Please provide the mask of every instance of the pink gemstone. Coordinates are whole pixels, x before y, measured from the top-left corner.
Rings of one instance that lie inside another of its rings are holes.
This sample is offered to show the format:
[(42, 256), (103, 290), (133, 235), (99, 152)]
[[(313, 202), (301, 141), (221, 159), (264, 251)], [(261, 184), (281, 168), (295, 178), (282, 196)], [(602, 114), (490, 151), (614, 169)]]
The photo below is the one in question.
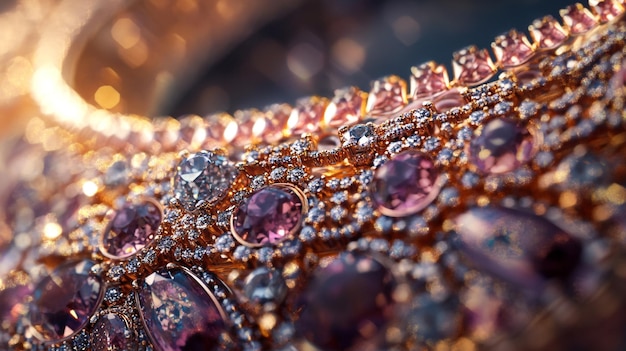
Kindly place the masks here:
[(514, 30), (512, 30), (508, 33), (497, 37), (492, 45), (497, 61), (502, 67), (506, 68), (518, 66), (528, 61), (534, 54), (534, 50), (532, 46), (525, 35)]
[(288, 119), (287, 126), (293, 135), (300, 135), (306, 133), (313, 133), (317, 131), (322, 120), (324, 112), (328, 103), (328, 99), (315, 96), (312, 97), (304, 98), (298, 100)]
[(599, 18), (602, 23), (608, 22), (620, 16), (624, 13), (624, 8), (622, 4), (615, 0), (589, 0), (589, 3), (592, 8), (594, 12)]
[(287, 104), (274, 104), (265, 109), (265, 113), (268, 124), (264, 133), (263, 134), (263, 140), (270, 145), (276, 143), (282, 139), (284, 135), (283, 131), (287, 126), (287, 122), (292, 111), (292, 107)]
[(201, 350), (212, 350), (219, 345), (221, 334), (227, 330), (223, 311), (216, 299), (201, 282), (198, 278), (185, 269), (178, 267), (165, 268), (153, 273), (139, 283), (140, 288), (136, 293), (136, 298), (146, 331), (157, 350), (166, 351)]
[(90, 350), (95, 351), (116, 351), (137, 350), (137, 344), (135, 332), (130, 327), (130, 323), (127, 317), (111, 312), (99, 317), (90, 334)]
[(179, 140), (182, 140), (186, 144), (185, 148), (193, 150), (199, 149), (204, 142), (207, 137), (207, 127), (204, 121), (201, 117), (194, 115), (190, 115), (192, 116), (187, 116), (180, 119), (180, 129)]
[(469, 149), (469, 156), (471, 161), (481, 172), (486, 173), (498, 174), (510, 172), (518, 167), (532, 158), (535, 148), (533, 137), (529, 134), (527, 129), (519, 126), (513, 121), (505, 119), (494, 119), (484, 126), (479, 136), (474, 138), (470, 144)]
[(441, 188), (439, 173), (432, 160), (422, 153), (410, 150), (396, 155), (376, 170), (372, 184), (372, 197), (379, 207), (380, 212), (385, 215), (395, 217), (403, 217), (417, 212), (429, 205), (437, 196)]
[(153, 202), (147, 201), (140, 204), (128, 204), (120, 210), (116, 212), (108, 228), (104, 234), (102, 248), (106, 254), (115, 258), (125, 258), (131, 256), (151, 242), (161, 222), (162, 217), (160, 208)]
[(373, 117), (377, 117), (397, 112), (408, 103), (406, 93), (407, 88), (406, 83), (403, 79), (392, 75), (377, 80), (372, 82), (372, 87), (368, 96), (366, 107), (366, 115)]
[(547, 16), (541, 19), (535, 20), (529, 28), (529, 31), (531, 36), (540, 49), (552, 49), (557, 47), (563, 43), (567, 39), (568, 35), (567, 31), (563, 28), (559, 22), (551, 16)]
[(255, 245), (276, 244), (287, 238), (292, 232), (298, 228), (301, 222), (303, 210), (303, 204), (301, 199), (295, 191), (289, 187), (276, 185), (266, 187), (254, 193), (240, 205), (233, 218), (233, 230), (236, 235), (247, 244)]
[(355, 87), (351, 87), (347, 88), (341, 89), (335, 91), (335, 95), (328, 106), (324, 114), (324, 122), (326, 126), (337, 128), (341, 126), (349, 126), (354, 124), (361, 120), (364, 112), (364, 105), (366, 97), (365, 93)]
[(571, 34), (582, 34), (587, 32), (596, 26), (598, 22), (596, 18), (588, 9), (584, 7), (580, 4), (569, 5), (566, 9), (561, 10), (560, 13), (566, 26), (568, 27)]
[(232, 142), (237, 135), (238, 131), (238, 124), (232, 116), (226, 113), (218, 113), (205, 117), (206, 123), (209, 127), (207, 130), (207, 139), (203, 147), (205, 149), (210, 149), (217, 146), (223, 146), (223, 144)]
[(267, 126), (267, 122), (264, 113), (256, 109), (249, 109), (247, 110), (240, 110), (235, 113), (234, 117), (238, 124), (239, 125), (237, 137), (233, 140), (233, 144), (240, 147), (259, 142)]
[(412, 73), (410, 81), (411, 83), (411, 95), (414, 100), (422, 98), (427, 98), (447, 90), (449, 86), (449, 80), (447, 71), (444, 65), (439, 65), (432, 61), (431, 61), (415, 67), (412, 67), (411, 71)]
[(487, 50), (485, 49), (480, 50), (475, 46), (472, 46), (453, 53), (453, 68), (455, 75), (455, 79), (461, 83), (470, 86), (481, 84), (493, 76), (497, 70), (491, 59)]
[(96, 310), (101, 300), (103, 285), (99, 277), (90, 274), (90, 270), (93, 265), (92, 261), (84, 261), (79, 263), (73, 263), (60, 267), (36, 285), (33, 295), (33, 300), (30, 305), (29, 314), (31, 324), (44, 340), (60, 340), (72, 336), (82, 329)]

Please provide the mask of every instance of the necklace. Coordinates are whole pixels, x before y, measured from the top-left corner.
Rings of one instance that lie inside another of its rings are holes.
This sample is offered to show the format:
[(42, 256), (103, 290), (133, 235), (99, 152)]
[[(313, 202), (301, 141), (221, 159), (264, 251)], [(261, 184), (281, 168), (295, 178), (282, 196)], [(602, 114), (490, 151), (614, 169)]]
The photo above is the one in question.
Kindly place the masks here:
[[(165, 350), (212, 349), (236, 350), (521, 349), (573, 348), (618, 349), (623, 325), (623, 263), (625, 186), (624, 179), (624, 3), (616, 0), (590, 1), (589, 6), (574, 5), (562, 10), (560, 20), (548, 16), (531, 23), (528, 35), (514, 30), (495, 38), (491, 52), (472, 45), (453, 54), (453, 71), (431, 61), (413, 68), (408, 82), (396, 75), (374, 81), (368, 93), (351, 86), (328, 98), (315, 96), (284, 104), (226, 114), (153, 119), (114, 112), (127, 99), (110, 84), (97, 88), (91, 105), (65, 82), (63, 66), (72, 61), (72, 45), (91, 46), (78, 33), (86, 19), (63, 14), (66, 9), (83, 11), (94, 22), (107, 10), (117, 14), (111, 25), (112, 38), (125, 50), (120, 57), (141, 71), (148, 39), (136, 34), (128, 12), (140, 13), (165, 5), (155, 2), (142, 11), (114, 2), (102, 8), (73, 1), (61, 2), (50, 22), (58, 32), (43, 30), (42, 39), (33, 56), (31, 98), (41, 112), (27, 122), (23, 136), (12, 146), (0, 245), (0, 346), (17, 350)], [(174, 51), (186, 36), (179, 32), (155, 41)], [(61, 45), (58, 56), (45, 54), (45, 45)], [(154, 81), (169, 79), (165, 70)]]

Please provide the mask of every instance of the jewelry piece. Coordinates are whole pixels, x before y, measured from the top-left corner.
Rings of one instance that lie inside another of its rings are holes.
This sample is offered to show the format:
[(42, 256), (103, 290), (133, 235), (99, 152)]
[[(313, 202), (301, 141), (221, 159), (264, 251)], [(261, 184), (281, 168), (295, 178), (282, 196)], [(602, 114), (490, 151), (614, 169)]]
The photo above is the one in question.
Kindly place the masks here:
[[(453, 81), (444, 66), (430, 62), (411, 68), (410, 84), (396, 75), (374, 81), (369, 93), (350, 86), (329, 99), (315, 96), (286, 105), (199, 117), (149, 119), (112, 113), (87, 104), (68, 86), (48, 56), (34, 66), (32, 95), (43, 113), (29, 121), (22, 138), (13, 147), (9, 166), (20, 176), (5, 195), (0, 241), (0, 348), (14, 350), (439, 350), (512, 349), (516, 350), (579, 349), (612, 350), (624, 347), (625, 284), (626, 202), (626, 64), (624, 6), (623, 0), (589, 0), (589, 8), (576, 4), (561, 11), (562, 23), (549, 16), (531, 23), (530, 38), (515, 29), (494, 39), (492, 52), (472, 46), (453, 54)], [(110, 86), (102, 100), (120, 98)], [(73, 34), (78, 22), (61, 29)]]

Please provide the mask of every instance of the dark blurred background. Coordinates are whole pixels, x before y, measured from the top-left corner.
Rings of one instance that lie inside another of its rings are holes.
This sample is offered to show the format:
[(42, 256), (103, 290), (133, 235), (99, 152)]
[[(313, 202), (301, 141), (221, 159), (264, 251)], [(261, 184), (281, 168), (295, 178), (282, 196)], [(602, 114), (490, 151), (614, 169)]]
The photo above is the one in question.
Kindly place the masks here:
[(494, 37), (513, 28), (526, 32), (533, 20), (550, 14), (558, 18), (558, 10), (572, 4), (572, 0), (398, 0), (308, 0), (295, 9), (272, 21), (250, 36), (216, 64), (206, 68), (205, 72), (176, 102), (170, 112), (173, 117), (189, 113), (202, 114), (253, 107), (260, 108), (275, 102), (293, 103), (297, 98), (309, 95), (333, 96), (333, 89), (355, 85), (367, 91), (371, 80), (390, 74), (396, 74), (408, 80), (411, 66), (431, 60), (446, 64), (452, 76), (450, 61), (452, 52), (472, 44), (488, 48)]

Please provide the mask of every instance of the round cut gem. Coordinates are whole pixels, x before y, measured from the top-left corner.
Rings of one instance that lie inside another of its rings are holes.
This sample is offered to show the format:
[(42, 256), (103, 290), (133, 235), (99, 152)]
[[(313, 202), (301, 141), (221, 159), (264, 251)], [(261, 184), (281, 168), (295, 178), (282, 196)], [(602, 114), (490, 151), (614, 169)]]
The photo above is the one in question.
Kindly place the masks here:
[(202, 151), (192, 155), (181, 161), (178, 167), (178, 171), (174, 180), (174, 189), (176, 198), (180, 201), (185, 208), (190, 211), (194, 210), (200, 201), (212, 203), (221, 199), (238, 175), (238, 171), (234, 164), (229, 161), (227, 157), (207, 151)]
[(361, 254), (349, 253), (344, 253), (332, 261), (325, 267), (317, 271), (313, 279), (306, 289), (304, 305), (296, 326), (300, 333), (310, 342), (321, 349), (328, 350), (345, 350), (364, 343), (375, 343), (380, 330), (385, 326), (389, 319), (393, 307), (392, 296), (395, 285), (395, 281), (392, 275), (386, 267), (373, 258)]
[(495, 119), (486, 124), (479, 136), (475, 137), (470, 144), (469, 148), (470, 160), (481, 172), (485, 173), (498, 174), (510, 172), (531, 159), (535, 151), (533, 138), (529, 134), (527, 129), (519, 127), (517, 123), (507, 119)]
[(164, 351), (200, 350), (211, 349), (219, 345), (220, 335), (227, 330), (224, 318), (224, 313), (216, 299), (200, 281), (199, 279), (183, 268), (177, 267), (165, 268), (153, 273), (140, 282), (141, 289), (136, 293), (139, 308), (146, 330), (157, 349)]
[(274, 304), (282, 302), (286, 295), (287, 291), (287, 286), (280, 272), (264, 267), (260, 267), (251, 273), (245, 280), (244, 292), (251, 302), (259, 304)]
[(569, 278), (579, 265), (582, 253), (582, 246), (580, 241), (542, 217), (510, 209), (497, 207), (471, 208), (456, 218), (456, 230), (459, 235), (461, 249), (470, 261), (487, 272), (531, 291), (539, 291), (545, 280), (554, 278), (563, 279)]
[(128, 319), (124, 316), (112, 312), (101, 316), (96, 322), (90, 335), (90, 350), (97, 351), (131, 351), (137, 349), (136, 335), (130, 328)]
[(253, 245), (276, 244), (284, 240), (301, 225), (303, 210), (303, 201), (304, 197), (299, 190), (292, 186), (284, 185), (273, 185), (261, 189), (253, 194), (241, 204), (232, 219), (233, 231), (238, 239), (244, 243)]
[(401, 217), (415, 213), (424, 208), (434, 200), (442, 187), (438, 172), (432, 160), (422, 153), (410, 150), (397, 155), (376, 170), (372, 184), (372, 197), (378, 205), (381, 212), (385, 215), (393, 217)]
[(62, 266), (38, 283), (35, 288), (29, 310), (29, 316), (31, 324), (44, 340), (60, 340), (74, 335), (84, 327), (97, 308), (103, 294), (103, 285), (99, 277), (90, 274), (90, 270), (94, 263), (90, 261), (83, 261)]
[(151, 242), (162, 220), (162, 215), (159, 206), (155, 203), (148, 201), (141, 204), (128, 204), (118, 211), (115, 214), (103, 236), (102, 245), (105, 254), (109, 255), (115, 258), (125, 258), (131, 256)]

